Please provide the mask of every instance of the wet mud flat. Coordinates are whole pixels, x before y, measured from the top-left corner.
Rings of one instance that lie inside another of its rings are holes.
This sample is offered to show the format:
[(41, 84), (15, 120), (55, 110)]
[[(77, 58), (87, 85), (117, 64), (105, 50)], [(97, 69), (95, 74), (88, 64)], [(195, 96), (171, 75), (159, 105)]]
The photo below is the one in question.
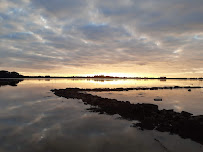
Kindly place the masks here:
[[(175, 112), (173, 109), (169, 110), (159, 110), (157, 105), (151, 104), (132, 104), (128, 101), (120, 101), (113, 99), (104, 98), (94, 95), (87, 93), (93, 91), (116, 91), (141, 90), (146, 88), (115, 88), (113, 89), (105, 88), (89, 89), (72, 88), (68, 88), (64, 89), (58, 89), (50, 90), (56, 95), (60, 97), (70, 98), (75, 99), (81, 99), (84, 103), (93, 106), (87, 110), (93, 112), (97, 112), (101, 114), (107, 114), (111, 115), (118, 114), (123, 118), (129, 120), (136, 120), (140, 121), (132, 126), (140, 129), (157, 130), (163, 132), (169, 132), (172, 134), (177, 134), (183, 138), (189, 138), (203, 145), (203, 115), (194, 116), (190, 113), (185, 111), (180, 112)], [(174, 89), (189, 89), (202, 88), (200, 87), (181, 87), (175, 86), (171, 88)], [(147, 88), (149, 90), (164, 89), (172, 89), (167, 87), (153, 87), (151, 88)]]

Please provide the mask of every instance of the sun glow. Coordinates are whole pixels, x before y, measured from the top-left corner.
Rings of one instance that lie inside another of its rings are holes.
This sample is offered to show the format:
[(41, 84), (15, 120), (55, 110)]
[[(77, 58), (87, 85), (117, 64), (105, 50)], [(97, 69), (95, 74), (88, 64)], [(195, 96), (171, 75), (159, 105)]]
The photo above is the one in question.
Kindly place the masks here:
[(107, 73), (103, 72), (105, 73), (100, 73), (90, 74), (86, 74), (83, 76), (89, 76), (102, 75), (107, 76), (120, 77), (140, 77), (136, 74), (122, 73)]

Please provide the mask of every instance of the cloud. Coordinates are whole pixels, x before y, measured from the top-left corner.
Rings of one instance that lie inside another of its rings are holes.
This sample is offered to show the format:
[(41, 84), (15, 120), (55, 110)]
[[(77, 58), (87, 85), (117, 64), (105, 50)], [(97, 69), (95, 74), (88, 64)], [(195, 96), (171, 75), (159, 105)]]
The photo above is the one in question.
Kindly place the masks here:
[(13, 33), (6, 35), (1, 36), (0, 38), (3, 39), (18, 40), (34, 40), (34, 37), (32, 33), (30, 32), (16, 32), (18, 33)]
[(86, 38), (93, 41), (111, 41), (111, 38), (117, 38), (122, 39), (124, 37), (129, 37), (130, 35), (130, 34), (126, 32), (126, 31), (121, 28), (117, 28), (113, 27), (103, 24), (98, 24), (100, 25), (94, 24), (87, 24), (89, 25), (85, 25), (78, 29), (84, 34), (85, 38)]
[(111, 67), (112, 71), (118, 68), (123, 72), (133, 71), (138, 68), (144, 74), (147, 68), (153, 73), (169, 73), (173, 74), (182, 69), (187, 72), (193, 71), (200, 68), (203, 58), (202, 50), (203, 12), (202, 6), (203, 4), (202, 0), (190, 1), (192, 0), (173, 0), (169, 1), (157, 0), (129, 0), (123, 1), (105, 0), (101, 1), (97, 0), (21, 0), (14, 0), (10, 1), (2, 0), (0, 4), (0, 49), (1, 67), (5, 68), (22, 69), (21, 71), (29, 69), (33, 69), (33, 71), (51, 69), (56, 73), (58, 69), (67, 68), (71, 68), (70, 74), (74, 74), (76, 69), (80, 69), (81, 75), (87, 68), (95, 71), (99, 65), (101, 72), (107, 67)]
[[(198, 31), (202, 29), (202, 17), (203, 19), (202, 10), (202, 1), (198, 0), (194, 2), (189, 0), (182, 0), (178, 1), (174, 0), (170, 1), (152, 0), (140, 1), (142, 0), (130, 1), (130, 5), (123, 5), (123, 3), (119, 1), (115, 6), (114, 0), (109, 0), (111, 1), (104, 2), (99, 1), (97, 5), (101, 13), (102, 13), (107, 17), (111, 17), (112, 21), (119, 23), (126, 23), (135, 26), (135, 28), (143, 32), (147, 32), (152, 33), (157, 32), (160, 34), (163, 32), (167, 32), (171, 33), (176, 32), (181, 33), (187, 31)], [(195, 26), (195, 29), (191, 28)]]
[(76, 16), (81, 14), (85, 9), (88, 5), (88, 1), (84, 0), (74, 0), (76, 1), (70, 0), (48, 0), (50, 1), (44, 0), (32, 0), (32, 4), (37, 8), (41, 8), (43, 9), (52, 15), (56, 17), (63, 18), (70, 18), (72, 16)]

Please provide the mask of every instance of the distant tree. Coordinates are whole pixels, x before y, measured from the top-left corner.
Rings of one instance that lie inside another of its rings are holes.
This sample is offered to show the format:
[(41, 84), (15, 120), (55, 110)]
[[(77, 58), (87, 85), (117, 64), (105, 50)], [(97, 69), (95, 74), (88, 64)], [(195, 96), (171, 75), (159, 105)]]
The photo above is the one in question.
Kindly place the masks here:
[(0, 73), (0, 78), (22, 78), (23, 76), (24, 75), (20, 75), (19, 73), (12, 71), (14, 72), (4, 71), (6, 70), (1, 70)]

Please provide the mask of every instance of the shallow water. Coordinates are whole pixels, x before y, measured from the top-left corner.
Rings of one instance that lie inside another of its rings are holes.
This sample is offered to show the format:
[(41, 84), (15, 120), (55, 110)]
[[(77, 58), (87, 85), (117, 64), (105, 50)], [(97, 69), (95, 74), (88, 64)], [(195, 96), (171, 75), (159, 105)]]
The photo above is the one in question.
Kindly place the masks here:
[[(98, 80), (96, 81), (92, 80), (52, 79), (28, 79), (19, 83), (17, 87), (7, 86), (0, 87), (0, 152), (12, 152), (17, 151), (21, 152), (28, 151), (34, 152), (77, 151), (99, 152), (106, 151), (134, 151), (144, 152), (153, 151), (159, 152), (168, 151), (177, 152), (182, 151), (189, 152), (193, 151), (198, 152), (203, 151), (203, 146), (189, 139), (183, 139), (176, 135), (169, 135), (169, 133), (163, 133), (155, 131), (142, 131), (130, 126), (134, 122), (120, 119), (119, 115), (110, 116), (108, 115), (101, 115), (87, 111), (88, 105), (84, 105), (82, 101), (78, 100), (61, 98), (54, 95), (50, 90), (56, 88), (78, 87), (83, 88), (105, 88), (128, 87), (142, 87), (165, 86), (172, 86), (176, 85), (183, 86), (203, 86), (202, 81), (167, 80), (168, 81), (150, 80), (116, 80), (112, 81)], [(192, 91), (182, 90), (156, 90), (117, 92), (105, 92), (95, 93), (102, 96), (124, 100), (128, 100), (135, 103), (140, 102), (148, 102), (159, 105), (159, 108), (172, 108), (178, 111), (185, 110), (197, 114), (202, 114), (203, 108), (203, 90), (199, 89), (192, 89)], [(164, 101), (158, 102), (152, 101), (157, 96), (162, 97)]]
[[(106, 98), (116, 99), (122, 101), (129, 101), (132, 103), (150, 103), (158, 105), (160, 110), (163, 109), (173, 109), (178, 112), (185, 111), (189, 112), (195, 115), (202, 115), (203, 113), (203, 90), (201, 89), (193, 89), (189, 92), (188, 89), (174, 89), (172, 90), (142, 90), (122, 91), (101, 92), (91, 92), (91, 94), (100, 96)], [(162, 99), (162, 101), (154, 101), (154, 99)]]

